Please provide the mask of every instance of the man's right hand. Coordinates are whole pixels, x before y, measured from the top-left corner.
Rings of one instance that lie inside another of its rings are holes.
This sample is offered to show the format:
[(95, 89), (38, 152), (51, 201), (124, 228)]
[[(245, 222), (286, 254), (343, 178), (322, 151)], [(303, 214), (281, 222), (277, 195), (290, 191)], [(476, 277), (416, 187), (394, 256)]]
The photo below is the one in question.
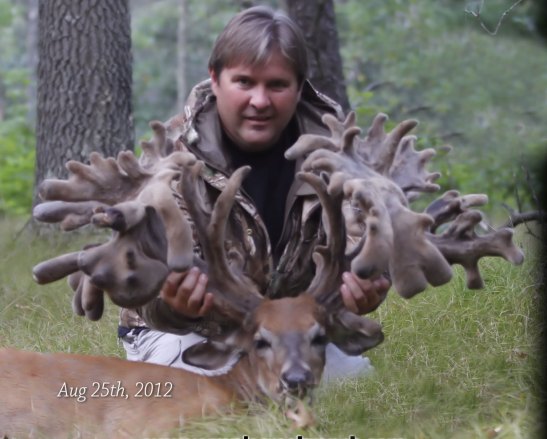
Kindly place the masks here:
[(206, 291), (208, 279), (206, 274), (202, 273), (197, 267), (192, 267), (189, 271), (182, 273), (173, 272), (169, 274), (160, 292), (160, 298), (164, 301), (175, 311), (185, 316), (192, 318), (202, 317), (208, 313), (214, 305), (214, 297), (212, 293)]

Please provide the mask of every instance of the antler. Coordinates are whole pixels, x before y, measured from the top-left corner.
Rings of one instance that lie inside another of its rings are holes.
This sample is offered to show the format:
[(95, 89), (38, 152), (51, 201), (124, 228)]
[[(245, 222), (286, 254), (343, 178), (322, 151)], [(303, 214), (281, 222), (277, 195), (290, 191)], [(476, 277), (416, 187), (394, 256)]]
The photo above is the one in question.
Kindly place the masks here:
[(316, 267), (315, 275), (305, 293), (312, 295), (318, 303), (323, 305), (330, 315), (329, 330), (329, 336), (332, 341), (342, 346), (347, 353), (358, 355), (382, 342), (384, 337), (379, 323), (373, 320), (356, 315), (345, 308), (339, 291), (342, 281), (342, 273), (347, 270), (349, 263), (348, 259), (345, 255), (346, 239), (346, 232), (342, 210), (343, 192), (342, 187), (343, 181), (336, 178), (331, 179), (328, 183), (328, 177), (324, 174), (318, 176), (311, 173), (300, 173), (296, 176), (305, 181), (313, 187), (319, 197), (323, 210), (323, 218), (327, 240), (325, 245), (316, 247), (312, 257)]
[[(33, 214), (37, 220), (47, 222), (60, 222), (62, 230), (71, 230), (90, 223), (96, 226), (113, 230), (112, 239), (106, 243), (46, 261), (36, 266), (32, 273), (39, 284), (51, 282), (81, 270), (85, 275), (73, 276), (71, 282), (76, 292), (73, 304), (75, 312), (99, 319), (103, 308), (98, 297), (103, 289), (117, 305), (129, 307), (139, 306), (156, 296), (169, 270), (181, 271), (187, 269), (193, 262), (193, 248), (191, 227), (176, 203), (172, 186), (180, 177), (182, 167), (195, 163), (195, 157), (190, 153), (174, 152), (164, 158), (161, 154), (173, 148), (165, 134), (165, 127), (158, 122), (153, 122), (154, 141), (142, 143), (143, 151), (140, 164), (131, 151), (120, 152), (117, 159), (109, 158), (105, 159), (96, 153), (91, 153), (89, 166), (72, 160), (66, 164), (71, 174), (67, 180), (48, 179), (40, 185), (39, 193), (46, 202), (35, 207)], [(96, 287), (93, 293), (83, 293), (92, 291), (88, 285)], [(76, 277), (80, 282), (75, 285)]]
[[(496, 244), (487, 247), (483, 244), (494, 236), (483, 239), (468, 232), (474, 224), (457, 218), (469, 207), (484, 204), (487, 199), (484, 195), (470, 195), (463, 197), (452, 191), (432, 204), (424, 214), (411, 211), (407, 202), (421, 192), (434, 192), (440, 187), (433, 182), (441, 176), (438, 172), (428, 173), (426, 166), (436, 152), (432, 149), (415, 151), (416, 138), (406, 134), (418, 124), (412, 120), (403, 121), (387, 134), (385, 130), (386, 114), (376, 116), (365, 138), (359, 138), (360, 129), (355, 126), (355, 115), (350, 113), (344, 122), (337, 121), (332, 115), (325, 115), (323, 121), (331, 129), (331, 137), (315, 136), (303, 136), (286, 152), (286, 157), (292, 159), (307, 155), (302, 165), (303, 170), (315, 172), (326, 172), (338, 181), (343, 181), (343, 190), (350, 207), (345, 209), (347, 228), (353, 231), (361, 229), (364, 233), (359, 244), (352, 253), (351, 270), (362, 278), (373, 278), (388, 270), (396, 289), (403, 297), (410, 297), (424, 290), (428, 284), (436, 286), (449, 282), (452, 275), (450, 264), (457, 263), (464, 265), (469, 277), (469, 285), (478, 285), (476, 262), (482, 256), (502, 256), (515, 264), (522, 260), (520, 252), (515, 248), (506, 232), (500, 232)], [(440, 224), (450, 220), (460, 221), (466, 225), (466, 246), (461, 233), (453, 231), (444, 235), (442, 239), (433, 234)]]
[(427, 164), (435, 154), (435, 150), (431, 148), (420, 151), (415, 150), (416, 136), (406, 135), (419, 124), (416, 120), (406, 120), (400, 123), (390, 132), (386, 134), (385, 125), (389, 117), (380, 112), (374, 119), (365, 139), (356, 139), (358, 153), (364, 157), (366, 163), (378, 172), (394, 181), (403, 191), (409, 200), (410, 192), (434, 192), (439, 190), (439, 185), (432, 183), (440, 177), (440, 172), (430, 173), (426, 170)]
[(426, 239), (425, 233), (433, 223), (431, 217), (411, 211), (407, 206), (401, 193), (397, 193), (392, 186), (374, 180), (352, 179), (344, 182), (344, 192), (351, 202), (361, 213), (366, 226), (366, 235), (363, 246), (352, 261), (352, 271), (362, 278), (373, 278), (389, 270), (395, 289), (404, 297), (410, 297), (425, 289), (428, 283), (435, 286), (448, 282), (451, 278), (451, 269), (435, 246)]
[(35, 280), (40, 284), (52, 282), (80, 270), (88, 276), (90, 280), (81, 279), (86, 282), (90, 281), (97, 288), (105, 291), (116, 304), (127, 307), (141, 306), (157, 294), (169, 271), (166, 261), (167, 251), (167, 243), (164, 225), (154, 208), (135, 201), (130, 201), (104, 209), (99, 207), (90, 220), (96, 227), (108, 227), (113, 229), (113, 236), (107, 243), (51, 259), (34, 266), (33, 273)]
[(439, 198), (435, 200), (426, 208), (425, 213), (431, 216), (434, 221), (430, 229), (433, 234), (436, 231), (438, 227), (445, 223), (452, 221), (465, 211), (470, 207), (480, 206), (485, 205), (488, 201), (488, 197), (483, 194), (469, 194), (461, 197), (459, 192), (455, 190), (451, 190), (446, 192)]
[(257, 286), (243, 273), (241, 264), (244, 257), (232, 248), (227, 254), (225, 248), (225, 238), (228, 217), (234, 203), (235, 196), (241, 185), (242, 181), (250, 170), (249, 166), (239, 168), (232, 174), (223, 190), (215, 201), (212, 211), (207, 208), (202, 196), (198, 192), (198, 178), (204, 167), (204, 162), (199, 161), (187, 168), (183, 174), (180, 190), (187, 204), (187, 208), (194, 223), (204, 260), (196, 259), (196, 263), (208, 274), (208, 289), (215, 293), (216, 308), (222, 315), (240, 323), (246, 314), (257, 306), (263, 298), (258, 290)]

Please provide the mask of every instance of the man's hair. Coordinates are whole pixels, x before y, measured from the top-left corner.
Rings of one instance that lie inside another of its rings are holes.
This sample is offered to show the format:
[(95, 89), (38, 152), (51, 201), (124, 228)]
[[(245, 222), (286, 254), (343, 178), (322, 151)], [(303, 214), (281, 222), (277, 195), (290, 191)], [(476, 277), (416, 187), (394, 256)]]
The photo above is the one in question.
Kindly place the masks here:
[(278, 50), (294, 68), (299, 84), (307, 77), (308, 61), (305, 40), (303, 35), (296, 23), (283, 13), (264, 6), (255, 6), (240, 12), (231, 19), (217, 38), (210, 57), (208, 67), (219, 77), (223, 68), (243, 64), (251, 66), (256, 66), (266, 63), (274, 51)]

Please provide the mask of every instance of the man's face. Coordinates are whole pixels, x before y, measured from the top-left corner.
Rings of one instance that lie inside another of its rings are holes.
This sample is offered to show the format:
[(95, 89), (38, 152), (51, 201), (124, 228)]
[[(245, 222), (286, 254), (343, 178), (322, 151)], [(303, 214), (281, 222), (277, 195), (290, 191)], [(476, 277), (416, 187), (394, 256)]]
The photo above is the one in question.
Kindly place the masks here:
[(300, 97), (300, 89), (296, 74), (290, 64), (277, 50), (264, 65), (250, 66), (241, 64), (231, 67), (225, 67), (218, 78), (214, 72), (210, 71), (213, 92), (216, 97), (219, 115), (224, 129), (233, 142), (243, 150), (250, 152), (257, 152), (266, 150), (276, 142), (295, 112), (296, 106)]

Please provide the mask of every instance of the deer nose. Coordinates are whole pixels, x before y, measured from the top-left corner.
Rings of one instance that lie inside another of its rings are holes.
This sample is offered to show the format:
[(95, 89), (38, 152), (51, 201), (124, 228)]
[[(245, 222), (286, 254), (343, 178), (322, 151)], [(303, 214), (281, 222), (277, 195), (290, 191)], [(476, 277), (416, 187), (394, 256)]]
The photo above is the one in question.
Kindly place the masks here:
[(296, 368), (290, 369), (283, 373), (281, 377), (283, 382), (289, 390), (296, 390), (300, 388), (304, 385), (307, 385), (313, 382), (313, 377), (310, 371), (300, 367)]

